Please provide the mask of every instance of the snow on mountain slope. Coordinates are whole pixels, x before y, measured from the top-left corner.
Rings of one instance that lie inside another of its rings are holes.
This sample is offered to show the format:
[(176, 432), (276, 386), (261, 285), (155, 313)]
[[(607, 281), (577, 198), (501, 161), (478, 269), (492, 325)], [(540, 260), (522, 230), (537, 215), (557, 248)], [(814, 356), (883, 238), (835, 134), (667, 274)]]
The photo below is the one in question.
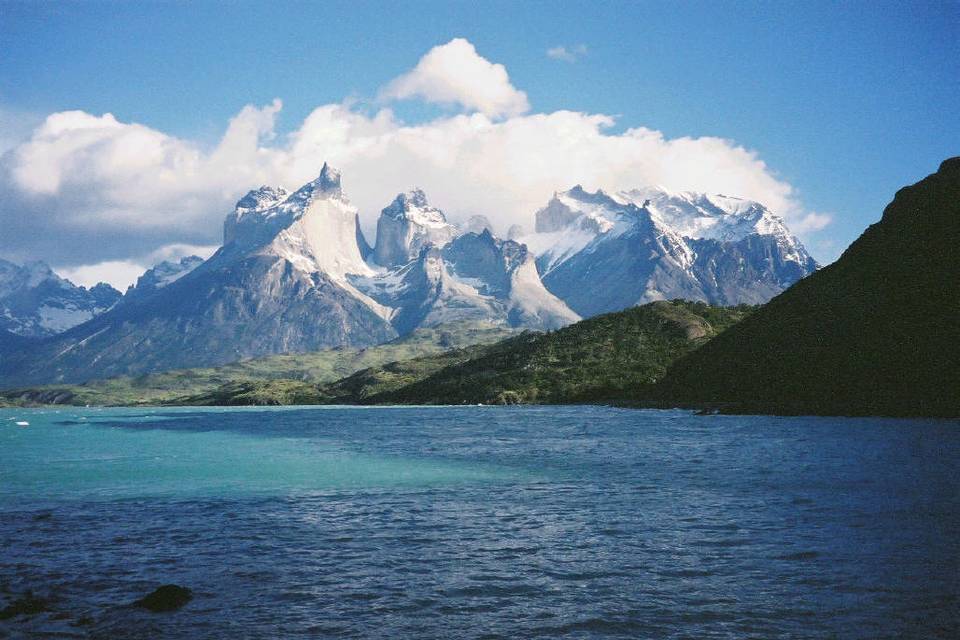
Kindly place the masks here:
[[(591, 194), (578, 185), (568, 191), (555, 193), (548, 205), (536, 213), (536, 233), (519, 238), (537, 254), (541, 275), (546, 275), (572, 257), (583, 251), (590, 252), (597, 242), (608, 241), (632, 230), (640, 223), (650, 220), (650, 213), (633, 203), (612, 197), (601, 190)], [(679, 235), (671, 227), (663, 226), (657, 230), (666, 237), (671, 250), (667, 252), (684, 268), (688, 267), (692, 260), (692, 256)]]
[(791, 234), (782, 219), (758, 202), (724, 195), (711, 195), (693, 192), (671, 192), (661, 187), (648, 187), (618, 192), (617, 198), (647, 209), (659, 226), (671, 229), (683, 237), (694, 239), (710, 239), (722, 242), (737, 242), (752, 234), (774, 236), (784, 251), (784, 258), (804, 265), (809, 257), (799, 240)]
[(355, 288), (347, 278), (348, 274), (372, 276), (375, 271), (367, 264), (357, 210), (343, 193), (340, 173), (325, 163), (318, 177), (291, 194), (280, 188), (263, 187), (247, 194), (226, 221), (222, 254), (214, 257), (221, 262), (228, 262), (238, 256), (253, 254), (273, 256), (286, 261), (304, 277), (309, 279), (311, 274), (320, 273), (334, 282), (349, 295), (358, 300), (384, 320), (390, 319), (391, 311)]
[(357, 241), (358, 231), (358, 211), (343, 194), (340, 173), (325, 163), (319, 176), (290, 195), (281, 188), (262, 187), (245, 195), (225, 222), (224, 245), (228, 255), (237, 255), (252, 251), (271, 252), (288, 260), (298, 268), (306, 272), (321, 271), (335, 280), (343, 281), (348, 273), (370, 273)]

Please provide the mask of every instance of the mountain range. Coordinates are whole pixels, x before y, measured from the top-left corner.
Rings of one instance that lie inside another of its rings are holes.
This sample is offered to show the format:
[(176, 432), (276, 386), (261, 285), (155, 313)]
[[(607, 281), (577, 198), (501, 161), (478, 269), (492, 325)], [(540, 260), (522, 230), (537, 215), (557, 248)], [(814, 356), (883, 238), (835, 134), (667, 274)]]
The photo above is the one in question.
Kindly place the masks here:
[(652, 407), (683, 406), (730, 413), (960, 417), (960, 250), (960, 158), (952, 158), (926, 179), (899, 191), (876, 223), (848, 248), (838, 261), (799, 282), (763, 306), (711, 307), (698, 302), (660, 301), (590, 318), (551, 333), (523, 333), (495, 343), (371, 367), (329, 384), (290, 381), (234, 382), (184, 400), (192, 404), (272, 403), (291, 398), (314, 403), (359, 404), (559, 403), (603, 402)]
[[(67, 382), (188, 367), (217, 365), (270, 354), (307, 352), (330, 347), (362, 347), (384, 343), (420, 328), (465, 321), (542, 330), (555, 329), (596, 314), (663, 299), (683, 298), (717, 304), (761, 303), (817, 269), (817, 265), (779, 218), (757, 202), (724, 196), (670, 192), (655, 187), (609, 194), (576, 188), (556, 194), (536, 215), (536, 231), (526, 235), (514, 228), (509, 239), (497, 238), (484, 218), (471, 219), (463, 228), (454, 224), (417, 189), (399, 195), (380, 214), (374, 246), (368, 244), (360, 228), (358, 212), (345, 195), (339, 172), (325, 164), (317, 178), (293, 192), (265, 185), (244, 195), (224, 221), (223, 246), (209, 259), (190, 258), (161, 264), (145, 273), (125, 295), (91, 311), (85, 321), (53, 335), (13, 332), (39, 338), (26, 345), (18, 338), (0, 339), (0, 384), (7, 387), (50, 382)], [(106, 290), (91, 289), (105, 299)]]

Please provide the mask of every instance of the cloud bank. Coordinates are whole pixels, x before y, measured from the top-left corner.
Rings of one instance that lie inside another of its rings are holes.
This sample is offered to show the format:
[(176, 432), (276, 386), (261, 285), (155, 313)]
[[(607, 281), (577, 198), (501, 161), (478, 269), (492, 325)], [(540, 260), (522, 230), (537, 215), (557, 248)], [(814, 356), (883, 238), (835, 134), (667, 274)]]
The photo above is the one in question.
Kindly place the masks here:
[[(402, 123), (387, 106), (371, 112), (347, 103), (320, 105), (291, 133), (277, 137), (273, 126), (283, 107), (279, 98), (267, 106), (246, 106), (230, 121), (220, 141), (212, 148), (108, 115), (72, 111), (50, 114), (26, 141), (13, 148), (0, 160), (0, 186), (7, 195), (0, 203), (0, 254), (12, 259), (38, 258), (73, 269), (124, 262), (142, 266), (172, 245), (212, 246), (219, 242), (222, 219), (244, 192), (265, 183), (294, 188), (315, 177), (325, 160), (343, 170), (345, 191), (359, 208), (365, 229), (372, 230), (380, 210), (400, 191), (419, 185), (454, 221), (485, 214), (502, 234), (515, 223), (532, 230), (534, 213), (556, 191), (577, 184), (609, 191), (658, 183), (672, 190), (695, 190), (747, 197), (764, 203), (800, 229), (822, 229), (830, 218), (803, 209), (790, 185), (776, 176), (755, 153), (729, 140), (711, 137), (669, 139), (657, 131), (641, 127), (613, 133), (614, 117), (573, 111), (529, 114), (526, 96), (511, 85), (505, 69), (480, 57), (469, 41), (458, 39), (429, 51), (413, 70), (388, 84), (382, 94), (395, 99), (412, 98), (460, 104), (461, 112), (418, 124)], [(117, 284), (131, 276), (115, 264)], [(106, 265), (95, 273), (110, 273)]]

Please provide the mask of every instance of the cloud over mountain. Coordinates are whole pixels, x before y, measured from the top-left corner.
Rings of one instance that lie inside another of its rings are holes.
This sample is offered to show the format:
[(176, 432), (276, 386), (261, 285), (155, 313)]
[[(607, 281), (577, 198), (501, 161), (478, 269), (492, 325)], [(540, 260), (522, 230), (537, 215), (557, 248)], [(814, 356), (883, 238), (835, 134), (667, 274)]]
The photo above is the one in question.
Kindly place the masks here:
[(313, 177), (326, 159), (343, 169), (345, 190), (359, 208), (363, 225), (370, 230), (378, 213), (399, 192), (422, 186), (455, 221), (482, 213), (502, 232), (515, 223), (532, 229), (534, 212), (555, 191), (576, 184), (613, 191), (656, 183), (670, 189), (724, 193), (760, 201), (792, 223), (803, 221), (809, 230), (821, 227), (825, 219), (802, 208), (791, 185), (776, 176), (754, 152), (721, 137), (671, 138), (642, 126), (616, 132), (614, 116), (562, 110), (549, 113), (528, 112), (527, 95), (513, 87), (503, 66), (481, 58), (469, 41), (457, 39), (428, 51), (414, 69), (388, 84), (383, 95), (461, 104), (465, 112), (415, 124), (404, 123), (388, 108), (373, 110), (347, 103), (320, 105), (291, 133), (276, 137), (273, 126), (283, 107), (279, 99), (261, 107), (248, 105), (231, 119), (222, 138), (212, 148), (107, 114), (66, 111), (49, 115), (27, 141), (10, 150), (0, 161), (0, 186), (6, 194), (0, 203), (0, 254), (13, 259), (40, 257), (58, 265), (79, 266), (144, 256), (174, 242), (209, 246), (219, 240), (221, 220), (239, 196), (260, 183), (295, 187)]

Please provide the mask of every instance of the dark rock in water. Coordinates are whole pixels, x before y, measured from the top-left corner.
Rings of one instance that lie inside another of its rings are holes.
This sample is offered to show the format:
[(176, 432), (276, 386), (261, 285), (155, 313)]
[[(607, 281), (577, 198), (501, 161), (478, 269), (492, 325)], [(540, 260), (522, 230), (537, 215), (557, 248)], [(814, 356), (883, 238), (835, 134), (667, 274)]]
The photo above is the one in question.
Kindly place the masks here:
[(189, 602), (192, 598), (192, 592), (187, 588), (171, 584), (161, 586), (143, 598), (134, 602), (134, 606), (146, 609), (153, 612), (164, 612), (177, 610)]
[(35, 515), (33, 519), (35, 521), (43, 521), (52, 519), (53, 514), (49, 512), (43, 512)]
[(45, 612), (49, 610), (45, 601), (34, 596), (31, 592), (27, 592), (26, 594), (1, 610), (0, 611), (0, 620), (6, 620), (21, 615), (34, 615)]

